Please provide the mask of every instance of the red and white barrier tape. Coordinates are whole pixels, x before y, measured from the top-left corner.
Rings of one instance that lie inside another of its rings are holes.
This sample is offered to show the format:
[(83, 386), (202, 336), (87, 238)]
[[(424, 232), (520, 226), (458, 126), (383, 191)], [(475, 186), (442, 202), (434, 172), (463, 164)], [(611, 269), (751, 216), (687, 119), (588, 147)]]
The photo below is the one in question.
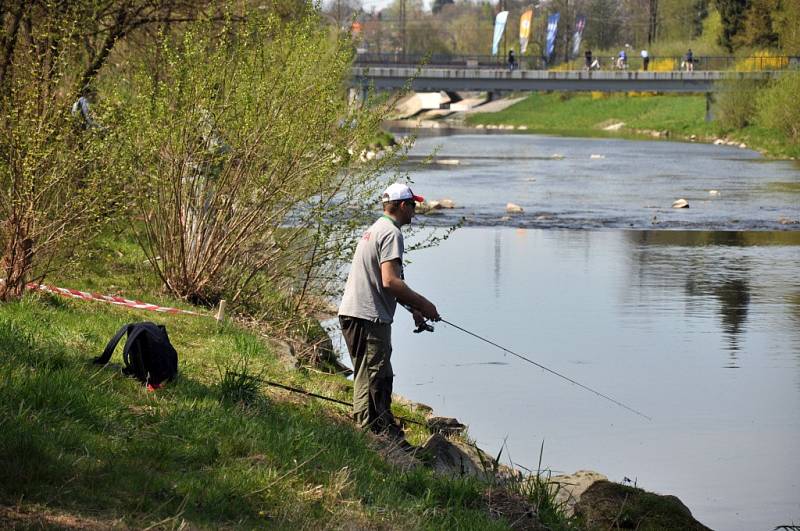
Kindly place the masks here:
[(173, 314), (183, 314), (208, 317), (214, 317), (209, 315), (182, 309), (160, 306), (135, 300), (126, 299), (121, 297), (100, 294), (40, 284), (30, 283), (26, 287), (31, 290), (36, 290), (73, 298), (103, 302), (131, 308)]

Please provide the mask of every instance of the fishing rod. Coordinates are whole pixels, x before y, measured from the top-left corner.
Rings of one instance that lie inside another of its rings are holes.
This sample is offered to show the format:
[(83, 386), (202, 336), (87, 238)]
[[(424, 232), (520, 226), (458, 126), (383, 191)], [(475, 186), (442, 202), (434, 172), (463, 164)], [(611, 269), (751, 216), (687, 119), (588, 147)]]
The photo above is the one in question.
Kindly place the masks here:
[[(648, 420), (652, 420), (651, 417), (613, 398), (587, 386), (575, 380), (511, 350), (464, 328), (440, 317), (439, 321), (449, 325), (465, 333), (489, 344), (540, 368), (588, 391)], [(425, 331), (434, 332), (433, 326), (426, 320), (418, 323), (414, 333), (419, 333)]]
[[(270, 386), (283, 389), (287, 391), (308, 396), (319, 399), (347, 406), (352, 408), (353, 404), (349, 402), (318, 394), (306, 390), (267, 380), (256, 376), (232, 372), (231, 373), (234, 376), (253, 380), (255, 381)], [(427, 426), (424, 423), (405, 417), (394, 415), (394, 417), (405, 422), (422, 426)]]

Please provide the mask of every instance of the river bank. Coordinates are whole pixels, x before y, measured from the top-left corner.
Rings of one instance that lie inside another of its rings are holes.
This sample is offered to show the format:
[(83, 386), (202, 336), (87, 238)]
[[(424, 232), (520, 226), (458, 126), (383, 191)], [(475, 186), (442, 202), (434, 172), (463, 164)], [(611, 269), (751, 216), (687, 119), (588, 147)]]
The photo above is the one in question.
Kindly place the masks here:
[[(496, 132), (522, 134), (529, 133), (576, 137), (617, 138), (715, 143), (757, 150), (766, 157), (781, 159), (797, 159), (800, 155), (800, 146), (791, 144), (786, 137), (773, 130), (753, 125), (734, 130), (722, 128), (718, 121), (706, 122), (706, 99), (704, 95), (657, 95), (646, 93), (616, 94), (594, 93), (533, 93), (523, 99), (510, 99), (514, 103), (496, 112), (480, 112), (481, 105), (471, 110), (446, 113), (439, 111), (424, 112), (404, 122), (388, 122), (389, 129), (400, 127), (448, 130), (455, 132), (488, 133)], [(715, 110), (712, 105), (712, 117)]]

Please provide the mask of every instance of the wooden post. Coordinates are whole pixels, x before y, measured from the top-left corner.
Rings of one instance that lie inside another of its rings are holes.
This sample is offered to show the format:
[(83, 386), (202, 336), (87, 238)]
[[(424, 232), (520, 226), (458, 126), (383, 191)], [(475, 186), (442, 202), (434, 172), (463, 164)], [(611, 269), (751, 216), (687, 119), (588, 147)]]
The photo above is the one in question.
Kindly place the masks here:
[(215, 317), (216, 321), (220, 324), (222, 324), (223, 323), (225, 318), (226, 300), (220, 300), (220, 301), (217, 313)]

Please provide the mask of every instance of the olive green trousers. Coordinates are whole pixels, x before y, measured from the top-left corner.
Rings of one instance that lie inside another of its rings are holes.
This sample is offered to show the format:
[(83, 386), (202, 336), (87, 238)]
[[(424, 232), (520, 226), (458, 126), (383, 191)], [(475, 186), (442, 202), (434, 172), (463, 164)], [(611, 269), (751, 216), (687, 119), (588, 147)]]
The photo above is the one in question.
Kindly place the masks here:
[(349, 352), (354, 371), (353, 417), (356, 425), (379, 433), (395, 423), (391, 410), (391, 401), (393, 378), (393, 372), (390, 359), (392, 351), (391, 342), (391, 325), (340, 315), (340, 323), (343, 336)]

